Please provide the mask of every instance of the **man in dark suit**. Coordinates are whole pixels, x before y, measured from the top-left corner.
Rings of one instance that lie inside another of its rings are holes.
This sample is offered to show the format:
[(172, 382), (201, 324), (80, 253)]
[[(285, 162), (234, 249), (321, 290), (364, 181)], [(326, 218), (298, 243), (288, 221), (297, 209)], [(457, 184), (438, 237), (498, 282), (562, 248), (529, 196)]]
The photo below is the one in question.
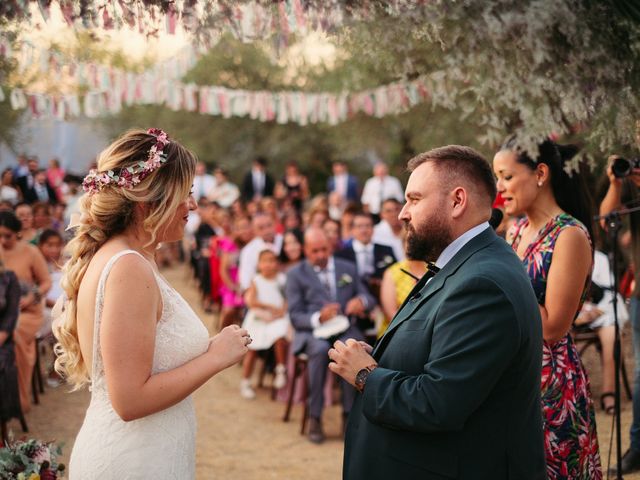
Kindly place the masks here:
[[(375, 305), (375, 301), (368, 292), (364, 284), (358, 277), (355, 266), (350, 262), (332, 256), (329, 242), (324, 232), (318, 228), (310, 228), (305, 232), (304, 243), (305, 260), (288, 271), (285, 292), (288, 303), (289, 313), (295, 332), (292, 347), (294, 354), (305, 352), (308, 356), (309, 394), (309, 439), (315, 443), (322, 443), (324, 439), (321, 420), (324, 401), (323, 389), (325, 382), (329, 360), (326, 354), (334, 340), (352, 338), (363, 339), (363, 335), (352, 322), (343, 318), (345, 325), (333, 331), (321, 332), (326, 328), (338, 323), (335, 318), (341, 315), (348, 317), (362, 316)], [(343, 404), (343, 414), (346, 418), (351, 408), (356, 391), (344, 381), (343, 386), (342, 400)]]
[(359, 389), (349, 420), (345, 442), (344, 478), (370, 480), (396, 478), (487, 480), (537, 480), (546, 478), (540, 398), (542, 338), (540, 312), (529, 280), (518, 257), (488, 225), (496, 189), (490, 166), (479, 154), (467, 147), (447, 146), (424, 153), (409, 161), (410, 176), (405, 195), (407, 201), (400, 215), (407, 229), (407, 256), (433, 262), (440, 272), (424, 274), (372, 351), (357, 340), (337, 341), (329, 352), (331, 369)]
[(373, 296), (378, 298), (380, 285), (384, 272), (388, 267), (397, 261), (392, 248), (386, 245), (377, 244), (372, 242), (374, 229), (372, 216), (368, 213), (364, 212), (360, 212), (354, 215), (352, 227), (353, 239), (347, 246), (336, 253), (337, 257), (344, 258), (356, 264), (359, 276), (363, 278), (369, 287)]
[(27, 170), (25, 174), (21, 175), (16, 178), (16, 183), (22, 195), (23, 201), (26, 203), (31, 204), (38, 201), (38, 196), (34, 188), (35, 186), (35, 178), (39, 170), (39, 166), (38, 162), (35, 158), (31, 158), (26, 162)]
[(359, 203), (359, 188), (357, 178), (349, 173), (346, 163), (342, 161), (335, 161), (332, 166), (333, 177), (332, 175), (327, 182), (327, 192), (330, 194), (335, 191), (339, 194), (342, 199), (346, 202)]
[(253, 161), (252, 168), (245, 176), (242, 183), (242, 199), (246, 202), (254, 200), (258, 200), (264, 197), (269, 197), (273, 196), (274, 192), (275, 183), (272, 177), (266, 172), (267, 162), (266, 158), (259, 156)]
[(58, 203), (57, 195), (54, 189), (49, 182), (46, 175), (46, 170), (40, 168), (34, 177), (33, 192), (35, 195), (35, 202), (39, 202), (51, 204), (53, 205)]

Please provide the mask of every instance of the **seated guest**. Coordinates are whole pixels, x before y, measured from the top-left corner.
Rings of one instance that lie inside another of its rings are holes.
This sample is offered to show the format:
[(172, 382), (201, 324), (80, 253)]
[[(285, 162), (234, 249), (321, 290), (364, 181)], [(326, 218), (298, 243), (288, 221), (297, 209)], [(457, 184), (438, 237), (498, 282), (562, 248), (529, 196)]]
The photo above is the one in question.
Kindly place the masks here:
[(280, 253), (282, 245), (282, 235), (276, 233), (275, 229), (275, 225), (271, 216), (265, 213), (259, 212), (252, 217), (252, 227), (255, 237), (240, 251), (239, 264), (239, 283), (242, 293), (248, 288), (257, 270), (258, 257), (261, 251), (267, 248), (273, 251), (277, 255)]
[(299, 212), (292, 208), (286, 208), (283, 213), (283, 217), (282, 221), (285, 231), (302, 228), (302, 220), (301, 216)]
[(250, 380), (257, 355), (259, 351), (269, 349), (273, 347), (275, 355), (275, 377), (273, 383), (274, 388), (279, 389), (284, 387), (286, 383), (286, 369), (285, 364), (288, 347), (286, 336), (290, 326), (287, 310), (287, 303), (283, 295), (283, 290), (286, 278), (280, 271), (277, 255), (270, 250), (266, 249), (259, 253), (258, 268), (258, 273), (253, 279), (244, 296), (248, 310), (242, 326), (248, 331), (252, 339), (249, 349), (243, 360), (243, 376), (240, 386), (241, 396), (246, 399), (255, 399), (255, 392), (251, 386)]
[(285, 273), (304, 259), (303, 244), (303, 234), (299, 229), (295, 228), (284, 233), (282, 250), (279, 257), (281, 268), (281, 270)]
[(349, 203), (345, 208), (340, 219), (341, 227), (341, 237), (342, 241), (345, 246), (350, 244), (353, 239), (353, 221), (356, 213), (360, 212), (358, 205), (354, 203)]
[(36, 358), (36, 336), (43, 323), (44, 307), (42, 300), (51, 287), (51, 280), (45, 259), (41, 252), (34, 246), (19, 238), (18, 234), (21, 230), (21, 223), (13, 213), (8, 211), (1, 211), (0, 216), (0, 243), (6, 268), (15, 272), (21, 287), (21, 297), (19, 303), (20, 311), (17, 324), (13, 334), (13, 339), (15, 343), (16, 365), (18, 369), (19, 392), (22, 411), (26, 413), (30, 410), (31, 386), (31, 380)]
[(317, 208), (313, 209), (310, 209), (308, 213), (307, 227), (321, 228), (325, 221), (329, 218), (329, 214), (327, 210), (323, 208)]
[(22, 227), (20, 233), (20, 239), (33, 245), (37, 245), (38, 232), (34, 225), (34, 219), (32, 205), (25, 203), (19, 203), (15, 208), (15, 216), (20, 220)]
[(6, 422), (12, 418), (22, 418), (18, 385), (18, 374), (15, 359), (15, 347), (13, 339), (13, 333), (16, 325), (19, 312), (20, 290), (19, 282), (14, 272), (5, 269), (2, 261), (0, 259), (0, 393), (0, 422)]
[(322, 226), (322, 228), (329, 240), (330, 245), (333, 253), (342, 249), (344, 245), (341, 236), (341, 225), (339, 221), (331, 218), (327, 218)]
[[(324, 400), (323, 389), (327, 373), (328, 361), (327, 353), (334, 340), (352, 338), (363, 340), (363, 334), (354, 324), (352, 318), (362, 316), (375, 305), (375, 300), (370, 294), (358, 275), (354, 264), (343, 259), (332, 257), (328, 238), (321, 229), (311, 228), (306, 231), (304, 238), (304, 246), (305, 260), (294, 267), (288, 272), (285, 293), (285, 297), (289, 303), (289, 315), (295, 331), (292, 348), (293, 354), (306, 353), (309, 358), (308, 370), (309, 380), (309, 413), (310, 419), (309, 440), (314, 443), (322, 443), (325, 437), (323, 432), (321, 420)], [(342, 380), (343, 419), (348, 415), (355, 396), (355, 390)]]
[(219, 273), (221, 282), (219, 293), (221, 300), (220, 325), (220, 329), (239, 322), (241, 318), (241, 311), (244, 305), (241, 289), (238, 282), (239, 260), (240, 251), (251, 241), (253, 234), (250, 221), (246, 216), (236, 216), (233, 222), (233, 226), (230, 234), (223, 237), (218, 241), (219, 267)]
[(224, 208), (229, 208), (240, 198), (240, 192), (238, 187), (228, 180), (227, 172), (221, 168), (215, 168), (214, 175), (216, 182), (216, 186), (212, 189), (207, 198), (211, 201), (216, 203)]
[(61, 380), (54, 368), (55, 355), (53, 349), (55, 343), (55, 339), (52, 334), (52, 310), (58, 299), (63, 294), (63, 290), (61, 282), (62, 278), (62, 267), (64, 260), (62, 254), (64, 246), (64, 241), (61, 233), (52, 229), (45, 229), (39, 236), (39, 240), (38, 247), (46, 260), (47, 266), (51, 280), (51, 286), (44, 299), (45, 304), (44, 315), (44, 322), (37, 335), (37, 338), (46, 340), (45, 344), (49, 347), (50, 354), (44, 362), (47, 373), (47, 384), (52, 387), (60, 386)]
[(391, 320), (395, 315), (397, 311), (419, 280), (427, 272), (427, 263), (423, 260), (418, 260), (411, 258), (407, 258), (390, 266), (384, 273), (381, 286), (380, 297), (380, 303), (385, 317), (377, 333), (379, 337), (385, 332)]
[(351, 244), (336, 253), (336, 256), (342, 258), (349, 260), (355, 263), (357, 267), (357, 272), (360, 277), (364, 279), (373, 295), (378, 298), (381, 281), (384, 271), (397, 260), (391, 247), (384, 245), (377, 244), (372, 242), (373, 232), (373, 221), (371, 215), (367, 213), (359, 212), (354, 216), (353, 223), (353, 239)]
[(35, 229), (39, 232), (49, 229), (53, 228), (52, 222), (51, 209), (51, 205), (47, 203), (41, 202), (36, 202), (31, 205), (33, 216), (33, 225)]
[(405, 254), (403, 241), (404, 235), (404, 228), (403, 224), (399, 219), (399, 215), (403, 204), (394, 198), (383, 201), (380, 213), (381, 221), (375, 225), (373, 232), (373, 242), (377, 244), (386, 245), (390, 246), (393, 250), (396, 259), (401, 260), (405, 259)]
[(259, 210), (271, 216), (275, 226), (276, 233), (283, 234), (285, 230), (284, 226), (281, 219), (281, 213), (276, 199), (272, 197), (263, 197), (259, 202)]
[(12, 206), (17, 204), (21, 198), (21, 194), (15, 184), (14, 179), (12, 168), (8, 167), (2, 173), (0, 177), (0, 200), (4, 201), (8, 201)]

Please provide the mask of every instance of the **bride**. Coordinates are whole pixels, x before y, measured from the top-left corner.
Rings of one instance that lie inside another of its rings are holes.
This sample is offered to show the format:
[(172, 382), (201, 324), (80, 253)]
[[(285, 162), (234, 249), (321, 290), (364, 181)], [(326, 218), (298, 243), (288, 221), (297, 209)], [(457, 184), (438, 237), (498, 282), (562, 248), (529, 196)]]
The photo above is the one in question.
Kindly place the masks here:
[(186, 302), (161, 276), (154, 261), (154, 253), (159, 242), (177, 241), (182, 238), (188, 214), (196, 205), (190, 191), (195, 172), (196, 161), (193, 154), (159, 129), (129, 131), (100, 154), (97, 171), (93, 169), (83, 181), (82, 217), (68, 248), (70, 259), (65, 266), (63, 282), (66, 300), (55, 329), (58, 342), (56, 367), (76, 389), (91, 383), (91, 401), (71, 454), (69, 479), (195, 479), (195, 415), (190, 394), (214, 375), (239, 361), (246, 352), (251, 340), (246, 331), (236, 326), (227, 327), (210, 340), (202, 323)]

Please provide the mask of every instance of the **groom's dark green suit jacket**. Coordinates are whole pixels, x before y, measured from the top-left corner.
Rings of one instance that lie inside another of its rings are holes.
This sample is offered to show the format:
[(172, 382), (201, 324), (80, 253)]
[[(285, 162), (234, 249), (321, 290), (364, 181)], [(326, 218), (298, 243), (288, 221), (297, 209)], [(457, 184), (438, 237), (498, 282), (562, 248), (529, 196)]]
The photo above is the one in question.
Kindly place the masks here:
[(528, 277), (519, 259), (505, 242), (489, 228), (472, 239), (427, 283), (421, 280), (395, 316), (385, 334), (374, 347), (373, 356), (380, 365), (368, 377), (364, 391), (356, 400), (350, 414), (345, 441), (344, 478), (349, 480), (430, 479), (498, 479), (529, 480), (546, 478), (541, 416), (540, 385), (542, 345), (541, 321), (538, 305)]

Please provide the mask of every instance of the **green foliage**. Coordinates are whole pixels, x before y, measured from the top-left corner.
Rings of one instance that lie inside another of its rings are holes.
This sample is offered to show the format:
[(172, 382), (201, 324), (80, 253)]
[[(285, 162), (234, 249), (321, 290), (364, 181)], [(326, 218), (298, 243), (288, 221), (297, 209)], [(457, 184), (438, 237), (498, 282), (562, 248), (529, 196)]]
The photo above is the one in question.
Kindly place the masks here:
[[(0, 117), (3, 121), (0, 121), (0, 142), (5, 143), (9, 148), (16, 149), (19, 142), (17, 132), (21, 123), (22, 116), (22, 112), (13, 110), (10, 105), (9, 99), (5, 98), (0, 104)], [(7, 79), (12, 75), (16, 68), (15, 62), (9, 61), (6, 57), (0, 56), (0, 88), (7, 83)], [(3, 89), (4, 96), (8, 97), (9, 93), (8, 89)], [(2, 26), (2, 22), (0, 22), (0, 29)]]
[(370, 23), (350, 30), (343, 38), (345, 48), (357, 57), (364, 57), (383, 70), (393, 71), (399, 78), (426, 74), (432, 93), (432, 105), (473, 114), (481, 133), (478, 139), (489, 146), (496, 146), (507, 133), (518, 133), (524, 146), (528, 147), (552, 132), (571, 136), (581, 141), (596, 155), (634, 144), (635, 124), (640, 115), (640, 101), (637, 94), (640, 83), (640, 28), (608, 3), (582, 0), (516, 2), (509, 0), (468, 0), (463, 2), (430, 2), (428, 6), (403, 16)]
[[(629, 0), (594, 1), (590, 0), (468, 0), (452, 2), (434, 0), (418, 7), (408, 2), (400, 15), (385, 2), (348, 2), (347, 24), (332, 35), (339, 49), (332, 66), (300, 64), (295, 71), (280, 60), (287, 54), (274, 39), (244, 43), (224, 36), (186, 77), (184, 82), (256, 90), (355, 91), (419, 76), (425, 77), (431, 94), (430, 101), (403, 114), (379, 119), (359, 115), (337, 126), (262, 123), (245, 118), (223, 118), (171, 110), (161, 107), (134, 107), (104, 121), (113, 137), (132, 126), (159, 126), (194, 150), (208, 165), (219, 164), (230, 170), (233, 180), (239, 180), (253, 158), (260, 154), (269, 157), (274, 173), (289, 159), (297, 159), (310, 176), (313, 191), (322, 190), (332, 159), (348, 160), (353, 170), (363, 178), (369, 175), (371, 162), (377, 157), (388, 161), (398, 176), (411, 155), (442, 144), (457, 143), (472, 145), (490, 156), (507, 134), (517, 133), (524, 147), (531, 148), (536, 141), (554, 132), (564, 141), (580, 142), (592, 157), (602, 161), (612, 151), (628, 154), (634, 148), (636, 123), (640, 117), (640, 27), (633, 21), (634, 3)], [(103, 62), (138, 71), (150, 61), (132, 64), (125, 55), (106, 51), (94, 36), (81, 36), (76, 50), (68, 53), (76, 58)], [(364, 4), (372, 15), (363, 20), (358, 13)]]

